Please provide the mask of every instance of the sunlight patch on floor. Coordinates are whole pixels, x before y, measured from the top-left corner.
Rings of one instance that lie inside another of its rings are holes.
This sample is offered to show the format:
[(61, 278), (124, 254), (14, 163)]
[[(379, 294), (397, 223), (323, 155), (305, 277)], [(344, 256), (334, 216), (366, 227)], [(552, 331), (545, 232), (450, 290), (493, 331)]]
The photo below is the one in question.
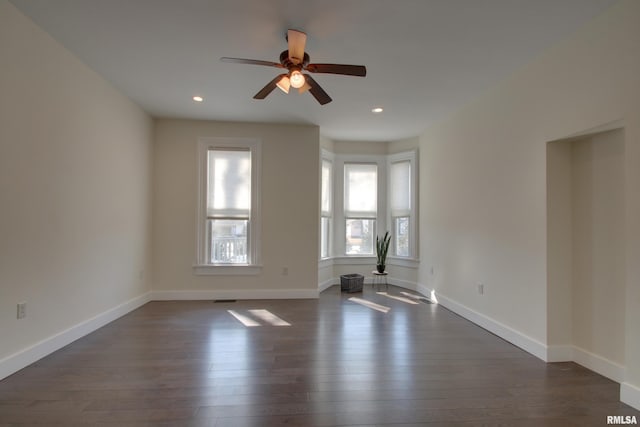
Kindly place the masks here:
[(408, 298), (397, 296), (391, 295), (386, 292), (375, 292), (379, 295), (403, 302), (414, 305), (418, 305), (420, 303), (416, 301)]
[(249, 311), (252, 315), (274, 326), (291, 326), (291, 324), (285, 321), (269, 311), (265, 309), (254, 309)]
[(418, 295), (402, 291), (401, 290), (401, 294), (413, 299), (427, 303), (432, 304), (433, 302), (426, 297), (421, 295)]
[(261, 324), (254, 320), (249, 317), (239, 313), (233, 310), (227, 310), (229, 314), (230, 314), (243, 324), (244, 326), (249, 327), (254, 327), (261, 326)]
[(272, 326), (291, 326), (291, 324), (280, 318), (266, 309), (254, 309), (248, 310), (248, 314), (243, 314), (233, 310), (227, 310), (227, 312), (247, 327), (251, 327), (264, 326), (260, 321)]
[(370, 301), (355, 297), (352, 297), (348, 299), (348, 300), (364, 306), (381, 312), (385, 313), (389, 312), (392, 308), (377, 304)]

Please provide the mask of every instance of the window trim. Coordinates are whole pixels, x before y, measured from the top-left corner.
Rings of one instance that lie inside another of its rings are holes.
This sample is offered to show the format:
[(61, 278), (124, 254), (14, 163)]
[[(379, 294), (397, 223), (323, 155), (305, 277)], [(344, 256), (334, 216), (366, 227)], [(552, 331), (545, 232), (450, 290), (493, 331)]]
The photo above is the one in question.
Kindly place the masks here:
[(364, 258), (375, 259), (375, 249), (373, 254), (346, 254), (346, 219), (358, 219), (355, 217), (349, 217), (345, 216), (344, 193), (345, 164), (377, 164), (377, 212), (375, 217), (367, 218), (376, 220), (374, 235), (386, 228), (386, 155), (367, 155), (345, 154), (337, 154), (335, 158), (334, 167), (334, 230), (333, 235), (335, 244), (332, 258)]
[[(215, 275), (260, 274), (261, 270), (261, 191), (260, 187), (261, 177), (261, 140), (254, 138), (208, 137), (199, 137), (197, 145), (197, 182), (196, 237), (196, 261), (193, 266), (193, 270), (196, 275)], [(251, 207), (248, 232), (248, 254), (249, 262), (245, 264), (212, 264), (207, 262), (206, 255), (207, 235), (206, 231), (207, 209), (207, 161), (209, 149), (235, 150), (240, 149), (248, 149), (251, 153)]]
[[(409, 215), (402, 215), (401, 217), (409, 216), (409, 254), (406, 256), (398, 256), (395, 246), (395, 239), (392, 239), (391, 249), (389, 257), (398, 260), (414, 260), (418, 259), (417, 234), (418, 236), (418, 178), (417, 174), (418, 168), (418, 162), (417, 149), (391, 154), (386, 156), (387, 170), (387, 189), (391, 189), (391, 164), (406, 161), (410, 161), (410, 180), (411, 190), (410, 197), (411, 207), (409, 211)], [(391, 227), (395, 227), (394, 220), (396, 217), (392, 216), (390, 203), (386, 205), (386, 212), (387, 222)]]
[[(319, 236), (320, 237), (319, 260), (327, 260), (332, 258), (333, 250), (334, 233), (335, 201), (335, 155), (328, 151), (321, 149), (320, 164), (320, 213)], [(326, 160), (330, 165), (330, 170), (329, 183), (330, 187), (329, 194), (329, 211), (327, 216), (322, 209), (322, 173), (323, 165)], [(328, 226), (327, 235), (328, 239), (327, 244), (327, 257), (322, 256), (322, 218), (328, 218)]]

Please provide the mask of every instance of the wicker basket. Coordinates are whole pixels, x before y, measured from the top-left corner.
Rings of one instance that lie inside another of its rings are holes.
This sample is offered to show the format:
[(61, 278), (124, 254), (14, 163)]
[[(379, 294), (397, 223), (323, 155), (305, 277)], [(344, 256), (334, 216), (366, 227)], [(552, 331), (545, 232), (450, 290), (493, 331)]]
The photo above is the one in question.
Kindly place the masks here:
[(347, 274), (340, 276), (341, 284), (341, 291), (350, 293), (357, 292), (362, 292), (363, 286), (364, 276), (357, 274)]

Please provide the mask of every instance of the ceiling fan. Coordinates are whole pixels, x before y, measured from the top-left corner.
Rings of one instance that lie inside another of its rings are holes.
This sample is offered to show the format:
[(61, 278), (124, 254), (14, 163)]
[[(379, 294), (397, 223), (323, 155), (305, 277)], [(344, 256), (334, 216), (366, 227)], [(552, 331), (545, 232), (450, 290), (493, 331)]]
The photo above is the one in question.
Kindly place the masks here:
[(253, 99), (263, 99), (277, 87), (288, 94), (290, 87), (296, 88), (301, 93), (308, 90), (321, 105), (329, 103), (333, 100), (310, 75), (302, 72), (315, 73), (324, 73), (366, 77), (366, 67), (359, 65), (333, 64), (309, 64), (310, 57), (304, 50), (307, 37), (305, 33), (297, 30), (289, 29), (286, 38), (288, 42), (288, 50), (283, 51), (280, 55), (280, 63), (274, 62), (249, 59), (224, 57), (220, 58), (222, 62), (269, 66), (288, 70), (287, 72), (277, 76), (258, 92)]

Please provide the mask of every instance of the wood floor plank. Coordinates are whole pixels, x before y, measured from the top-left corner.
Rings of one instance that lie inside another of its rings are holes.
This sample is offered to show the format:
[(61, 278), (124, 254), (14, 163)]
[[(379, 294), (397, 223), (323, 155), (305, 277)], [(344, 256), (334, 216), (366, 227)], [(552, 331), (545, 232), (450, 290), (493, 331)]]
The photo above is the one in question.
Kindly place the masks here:
[[(336, 286), (322, 293), (319, 300), (277, 300), (216, 303), (209, 301), (151, 302), (0, 382), (0, 425), (192, 426), (196, 427), (293, 426), (511, 426), (541, 426), (606, 425), (606, 415), (633, 415), (640, 419), (640, 412), (618, 402), (619, 385), (574, 363), (547, 364), (436, 304), (411, 304), (375, 293), (368, 286), (359, 297), (392, 309), (386, 314), (352, 302)], [(257, 310), (266, 310), (291, 325), (277, 326)], [(246, 327), (227, 310), (252, 319), (261, 326)], [(390, 285), (389, 294), (399, 295), (401, 290)]]

